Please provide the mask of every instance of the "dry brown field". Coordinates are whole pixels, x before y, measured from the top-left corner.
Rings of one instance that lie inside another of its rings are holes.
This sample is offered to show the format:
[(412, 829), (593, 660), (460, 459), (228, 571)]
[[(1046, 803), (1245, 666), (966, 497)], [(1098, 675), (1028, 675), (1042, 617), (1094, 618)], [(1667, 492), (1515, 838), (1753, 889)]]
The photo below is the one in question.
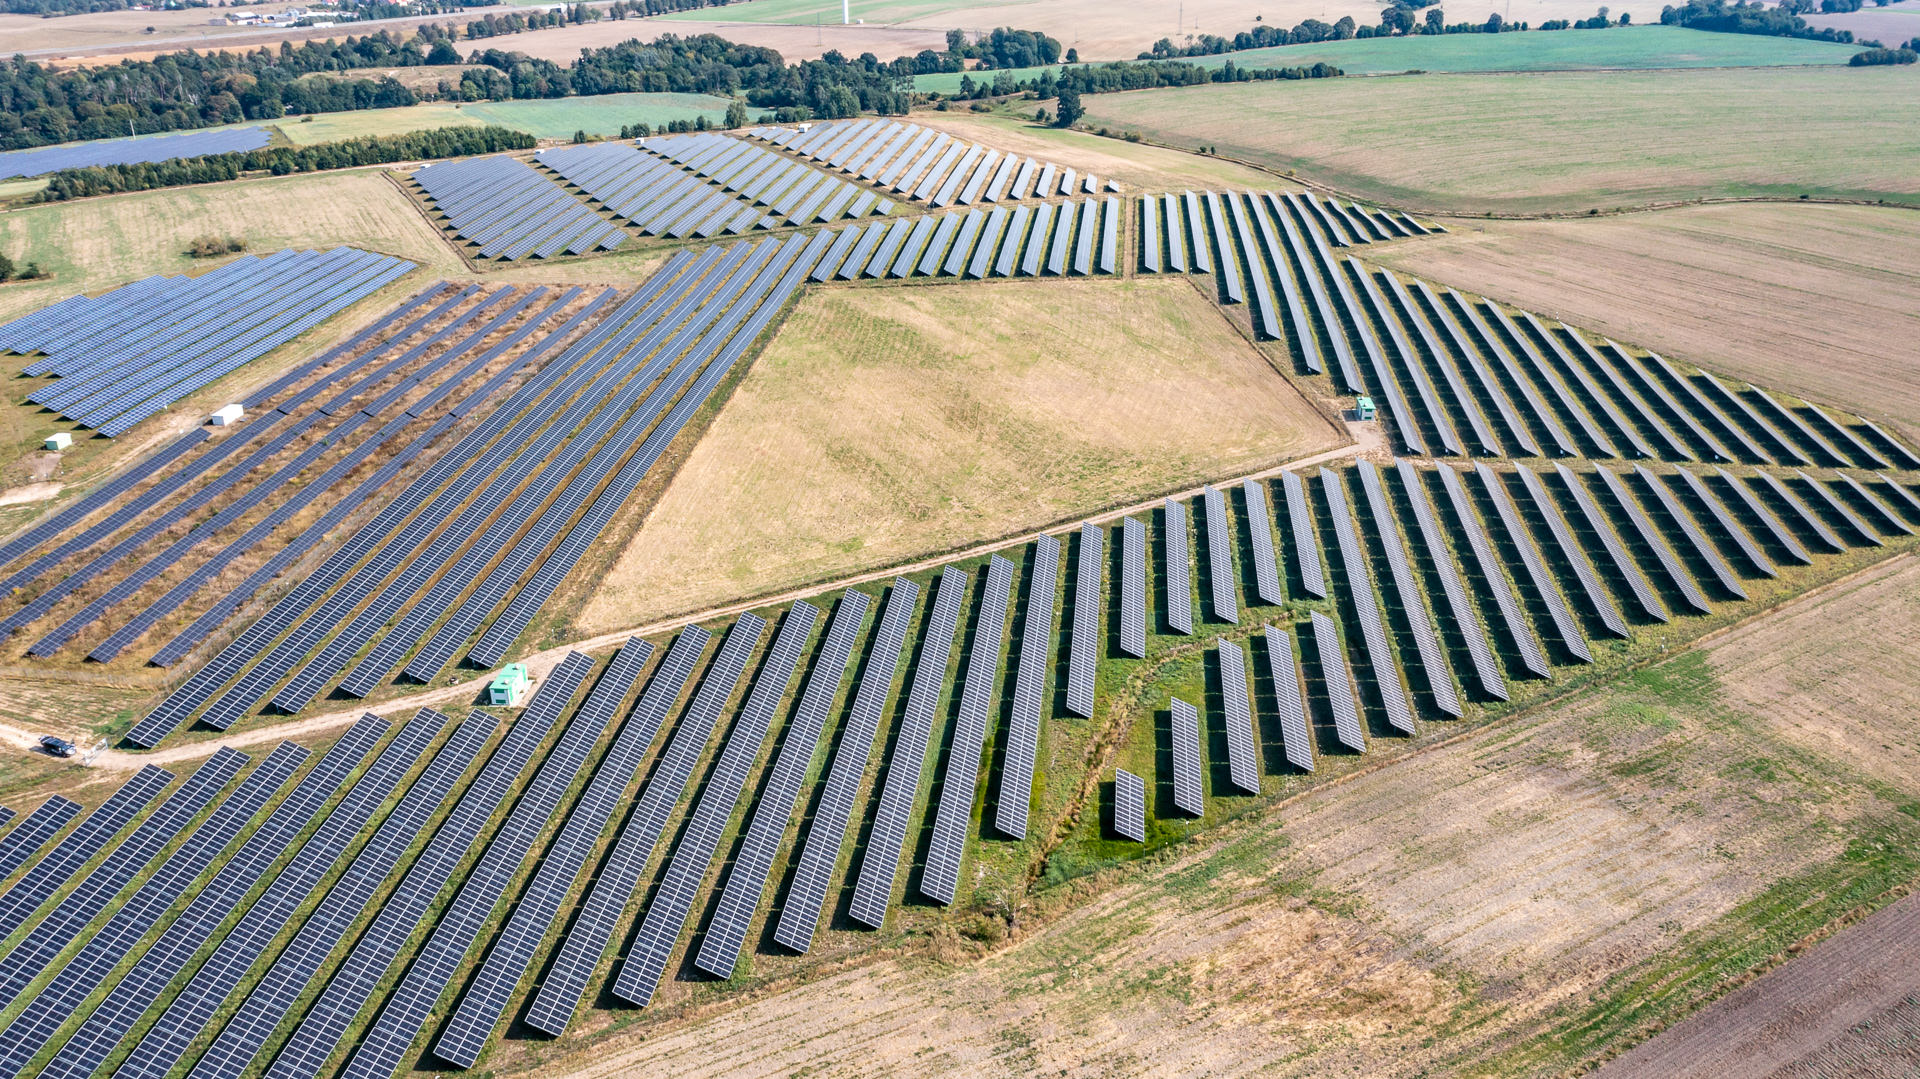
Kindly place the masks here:
[[(1905, 556), (1881, 563), (1697, 648), (1537, 711), (1428, 748), (1215, 831), (1156, 862), (1067, 889), (1079, 906), (1051, 921), (1044, 907), (1027, 912), (1042, 926), (1002, 951), (970, 959), (964, 947), (939, 943), (732, 1008), (713, 1006), (650, 1025), (644, 1042), (610, 1042), (570, 1056), (540, 1051), (541, 1074), (593, 1078), (656, 1070), (687, 1075), (1135, 1075), (1559, 1075), (1620, 1052), (1779, 958), (1812, 929), (1854, 916), (1912, 873), (1916, 771), (1882, 766), (1886, 742), (1912, 743), (1920, 729), (1920, 656), (1904, 640), (1920, 627), (1920, 564)], [(1834, 652), (1876, 672), (1865, 696), (1820, 676)]]
[(1920, 212), (1888, 208), (1733, 203), (1580, 221), (1447, 221), (1451, 234), (1375, 251), (1371, 256), (1386, 265), (1505, 300), (1716, 371), (1894, 424), (1911, 440), (1920, 430), (1920, 313)]
[(1345, 440), (1262, 356), (1231, 330), (1211, 303), (1183, 281), (1056, 281), (819, 290), (803, 299), (752, 368), (577, 620), (582, 636), (994, 539), (1218, 476), (1241, 474)]

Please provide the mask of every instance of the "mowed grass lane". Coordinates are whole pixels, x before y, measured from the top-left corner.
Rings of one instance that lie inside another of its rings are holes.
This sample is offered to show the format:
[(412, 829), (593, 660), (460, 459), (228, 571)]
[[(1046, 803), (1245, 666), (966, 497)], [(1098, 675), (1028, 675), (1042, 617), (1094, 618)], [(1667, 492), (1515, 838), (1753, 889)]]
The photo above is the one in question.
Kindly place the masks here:
[(1104, 95), (1087, 98), (1087, 122), (1182, 147), (1202, 146), (1282, 172), (1287, 170), (1365, 199), (1428, 212), (1562, 213), (1718, 197), (1799, 196), (1920, 203), (1920, 129), (1908, 119), (1920, 101), (1920, 72), (1913, 69), (1777, 68), (1519, 75), (1443, 75), (1234, 84)]

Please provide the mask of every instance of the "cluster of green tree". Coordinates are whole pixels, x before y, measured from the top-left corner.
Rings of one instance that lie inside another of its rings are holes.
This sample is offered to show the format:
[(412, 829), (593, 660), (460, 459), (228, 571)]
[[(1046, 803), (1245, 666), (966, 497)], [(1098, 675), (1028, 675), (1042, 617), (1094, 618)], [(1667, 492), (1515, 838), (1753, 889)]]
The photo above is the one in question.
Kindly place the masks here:
[[(1151, 50), (1137, 55), (1141, 61), (1222, 54), (1269, 47), (1386, 36), (1516, 32), (1530, 29), (1528, 22), (1509, 22), (1496, 12), (1481, 22), (1445, 23), (1443, 13), (1433, 0), (1401, 0), (1384, 8), (1378, 26), (1359, 26), (1350, 15), (1330, 24), (1317, 19), (1306, 19), (1289, 30), (1260, 25), (1231, 37), (1203, 34), (1191, 39), (1189, 45), (1177, 46), (1167, 37), (1156, 42)], [(1629, 24), (1630, 16), (1623, 14), (1617, 23), (1609, 20), (1604, 7), (1595, 17), (1577, 22), (1556, 19), (1542, 24), (1538, 29), (1592, 28)], [(1424, 9), (1426, 14), (1416, 19), (1416, 14)]]
[(947, 55), (956, 61), (977, 60), (982, 69), (1013, 69), (1054, 64), (1062, 58), (1061, 43), (1047, 34), (1008, 28), (996, 28), (978, 42), (968, 43), (963, 30), (947, 31)]
[(1603, 6), (1599, 8), (1596, 15), (1587, 19), (1577, 20), (1556, 19), (1543, 21), (1537, 29), (1545, 31), (1572, 29), (1602, 29), (1614, 26), (1626, 26), (1631, 24), (1631, 14), (1623, 12), (1617, 22), (1609, 19), (1609, 9)]
[(220, 236), (208, 234), (194, 238), (189, 244), (185, 254), (193, 258), (214, 258), (227, 254), (244, 252), (248, 245), (244, 238), (237, 236)]
[[(482, 18), (466, 22), (461, 32), (467, 40), (476, 40), (597, 21), (603, 16), (601, 11), (583, 4), (574, 4), (563, 10), (515, 12), (504, 15), (489, 14)], [(453, 60), (444, 62), (459, 62), (457, 52)]]
[[(353, 15), (358, 20), (364, 21), (449, 14), (455, 14), (470, 6), (486, 6), (488, 0), (359, 0), (353, 7)], [(236, 0), (227, 6), (242, 6)], [(310, 16), (303, 23), (311, 23), (314, 17)], [(262, 3), (266, 0), (255, 0)]]
[(1053, 98), (1064, 94), (1093, 94), (1143, 89), (1220, 83), (1336, 77), (1343, 74), (1342, 69), (1326, 63), (1284, 68), (1249, 68), (1228, 62), (1215, 70), (1182, 61), (1119, 61), (1043, 70), (1035, 78), (1015, 79), (1011, 73), (1002, 70), (990, 81), (974, 82), (970, 76), (963, 76), (956, 99), (977, 99), (1031, 92), (1037, 98)]
[(1868, 66), (1912, 64), (1920, 59), (1920, 51), (1913, 46), (1920, 45), (1920, 39), (1916, 39), (1907, 46), (1893, 49), (1885, 48), (1872, 48), (1853, 55), (1848, 63), (1853, 66)]
[(9, 256), (0, 253), (0, 282), (15, 280), (28, 280), (42, 278), (47, 276), (38, 266), (36, 262), (29, 261), (24, 268), (18, 268)]
[(1777, 7), (1769, 7), (1758, 1), (1738, 0), (1730, 6), (1723, 0), (1688, 0), (1683, 7), (1668, 6), (1662, 9), (1661, 24), (1711, 31), (1802, 38), (1851, 44), (1854, 39), (1852, 31), (1813, 28), (1797, 15)]
[(391, 136), (366, 137), (302, 147), (271, 147), (250, 151), (152, 163), (109, 165), (65, 170), (52, 174), (48, 187), (37, 196), (40, 201), (60, 201), (78, 197), (232, 180), (250, 173), (287, 174), (415, 160), (459, 157), (534, 147), (536, 140), (525, 133), (497, 126), (450, 128)]

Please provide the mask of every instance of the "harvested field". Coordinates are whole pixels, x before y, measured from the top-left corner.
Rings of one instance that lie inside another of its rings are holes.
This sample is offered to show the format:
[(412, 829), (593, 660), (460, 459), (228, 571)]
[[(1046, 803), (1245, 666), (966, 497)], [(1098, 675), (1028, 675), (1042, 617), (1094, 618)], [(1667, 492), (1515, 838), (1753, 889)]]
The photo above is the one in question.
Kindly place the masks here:
[(581, 633), (614, 628), (991, 539), (1216, 476), (1248, 471), (1334, 445), (1341, 437), (1192, 288), (1176, 281), (1052, 281), (911, 288), (821, 290), (803, 300), (753, 367), (578, 620)]
[[(1756, 705), (1742, 654), (1762, 635), (1814, 642), (1826, 631), (1904, 634), (1920, 621), (1920, 563), (1888, 561), (1726, 637), (1539, 712), (1399, 760), (1256, 817), (1215, 829), (1206, 849), (1169, 848), (1161, 861), (1040, 891), (1021, 911), (1040, 920), (1055, 904), (1082, 904), (1010, 948), (970, 963), (960, 938), (934, 938), (925, 953), (849, 970), (731, 1010), (698, 1012), (649, 1026), (646, 1042), (540, 1061), (544, 1075), (609, 1076), (653, 1067), (696, 1075), (885, 1070), (893, 1074), (1188, 1074), (1549, 1075), (1613, 1054), (1717, 995), (1734, 979), (1915, 875), (1912, 773), (1894, 786), (1863, 772), (1863, 744), (1806, 740), (1783, 715), (1831, 717), (1851, 705), (1812, 678)], [(1889, 723), (1912, 738), (1920, 668), (1876, 650)]]
[(1759, 980), (1726, 996), (1680, 1025), (1651, 1039), (1600, 1071), (1602, 1079), (1758, 1079), (1819, 1079), (1843, 1076), (1862, 1079), (1911, 1075), (1920, 1055), (1920, 896), (1908, 896), (1845, 930)]
[(1821, 197), (1920, 202), (1920, 132), (1900, 117), (1920, 102), (1920, 70), (1812, 67), (1794, 69), (1418, 76), (1258, 83), (1132, 92), (1087, 98), (1087, 120), (1179, 147), (1216, 146), (1220, 152), (1282, 172), (1287, 170), (1361, 198), (1412, 210), (1531, 214), (1571, 212), (1726, 196)]
[(1394, 268), (1491, 295), (1724, 374), (1824, 402), (1894, 425), (1910, 442), (1920, 430), (1920, 370), (1910, 343), (1920, 336), (1920, 216), (1907, 211), (1861, 207), (1728, 204), (1581, 221), (1449, 221), (1450, 234), (1374, 252), (1372, 258)]

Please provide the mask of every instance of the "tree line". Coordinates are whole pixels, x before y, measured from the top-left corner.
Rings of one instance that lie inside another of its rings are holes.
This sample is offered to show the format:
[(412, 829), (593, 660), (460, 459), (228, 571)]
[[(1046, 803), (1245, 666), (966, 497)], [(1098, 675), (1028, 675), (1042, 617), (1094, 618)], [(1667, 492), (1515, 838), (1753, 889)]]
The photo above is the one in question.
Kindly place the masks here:
[(1723, 0), (1690, 0), (1683, 6), (1668, 6), (1662, 9), (1661, 24), (1713, 31), (1799, 38), (1852, 44), (1854, 37), (1852, 31), (1810, 27), (1802, 17), (1780, 7), (1769, 7), (1757, 1), (1739, 0), (1730, 5)]
[(51, 174), (48, 187), (37, 196), (39, 201), (60, 201), (81, 197), (232, 180), (251, 173), (282, 175), (415, 160), (449, 158), (532, 148), (537, 141), (533, 136), (501, 126), (447, 128), (389, 136), (373, 136), (300, 147), (283, 146), (151, 163), (123, 164), (69, 169)]

